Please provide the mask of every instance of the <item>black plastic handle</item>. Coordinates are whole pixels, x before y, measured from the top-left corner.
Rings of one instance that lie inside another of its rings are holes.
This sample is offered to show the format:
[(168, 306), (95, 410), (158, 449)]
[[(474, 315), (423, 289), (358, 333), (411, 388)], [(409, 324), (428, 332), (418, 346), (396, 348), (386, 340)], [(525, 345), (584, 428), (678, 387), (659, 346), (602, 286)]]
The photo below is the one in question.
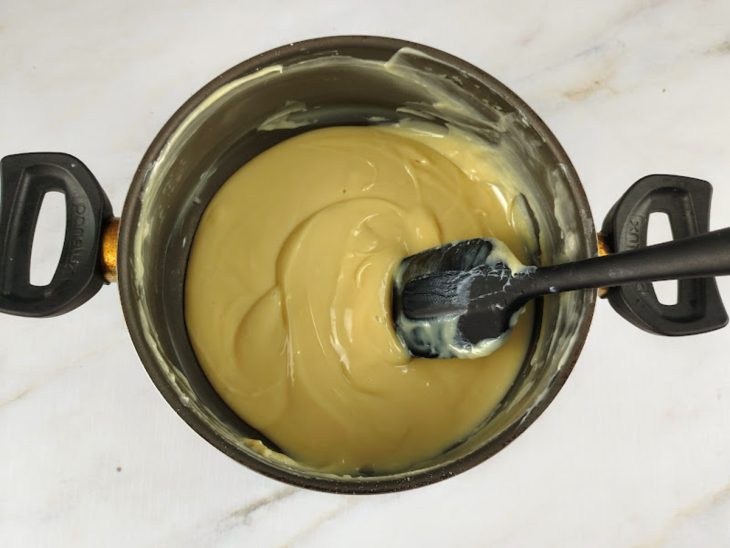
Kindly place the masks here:
[[(682, 176), (661, 174), (644, 177), (635, 183), (614, 206), (605, 219), (602, 230), (605, 242), (611, 252), (620, 253), (646, 248), (649, 219), (654, 212), (668, 215), (674, 240), (680, 240), (708, 233), (712, 192), (712, 185), (706, 181)], [(722, 328), (727, 324), (728, 318), (714, 277), (679, 279), (677, 303), (669, 305), (660, 303), (650, 282), (641, 282), (610, 288), (607, 296), (614, 309), (631, 323), (649, 332), (672, 336), (698, 334)], [(686, 265), (676, 264), (678, 272), (695, 271), (709, 273), (714, 265), (709, 261), (686, 255)], [(726, 246), (730, 246), (722, 231), (716, 231), (704, 245), (716, 245), (717, 261), (722, 261), (730, 252)], [(704, 251), (698, 247), (687, 250), (689, 254)]]
[(696, 236), (606, 256), (588, 259), (581, 261), (540, 268), (539, 284), (534, 284), (530, 289), (537, 295), (588, 288), (611, 287), (638, 282), (711, 277), (730, 274), (730, 227)]
[[(0, 311), (15, 315), (33, 317), (48, 317), (65, 313), (81, 305), (93, 296), (105, 284), (100, 267), (100, 253), (102, 229), (112, 216), (111, 204), (96, 179), (84, 164), (72, 156), (60, 153), (27, 153), (4, 157), (0, 162)], [(65, 237), (59, 264), (50, 283), (45, 286), (36, 286), (30, 283), (30, 266), (32, 245), (39, 212), (45, 194), (54, 191), (63, 193), (66, 201), (66, 218)]]

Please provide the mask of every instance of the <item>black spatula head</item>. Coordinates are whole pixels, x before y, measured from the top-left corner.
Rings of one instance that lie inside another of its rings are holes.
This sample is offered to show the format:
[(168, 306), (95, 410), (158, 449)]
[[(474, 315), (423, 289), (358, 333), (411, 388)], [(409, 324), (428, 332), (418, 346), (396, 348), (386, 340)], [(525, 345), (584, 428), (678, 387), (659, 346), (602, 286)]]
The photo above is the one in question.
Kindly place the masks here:
[(489, 354), (501, 345), (514, 322), (515, 315), (524, 303), (520, 303), (521, 289), (516, 281), (531, 271), (519, 263), (502, 243), (491, 239), (472, 239), (446, 244), (406, 258), (401, 264), (394, 284), (393, 309), (398, 334), (414, 356), (434, 358), (474, 358)]

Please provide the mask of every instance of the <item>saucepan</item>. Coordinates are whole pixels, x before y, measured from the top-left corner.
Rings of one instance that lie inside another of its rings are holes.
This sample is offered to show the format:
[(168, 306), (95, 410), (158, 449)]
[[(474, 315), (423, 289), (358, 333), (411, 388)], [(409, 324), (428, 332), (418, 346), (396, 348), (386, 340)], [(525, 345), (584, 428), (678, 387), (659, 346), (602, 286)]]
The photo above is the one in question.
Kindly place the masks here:
[[(708, 232), (711, 186), (704, 181), (680, 176), (652, 175), (633, 185), (608, 215), (599, 239), (580, 179), (557, 139), (530, 107), (496, 79), (464, 61), (436, 49), (392, 38), (348, 36), (321, 38), (288, 45), (256, 56), (219, 75), (190, 98), (170, 119), (153, 140), (134, 175), (120, 218), (115, 217), (101, 186), (81, 160), (61, 153), (28, 153), (5, 156), (1, 164), (0, 247), (0, 311), (34, 318), (61, 314), (81, 305), (107, 283), (117, 282), (126, 323), (140, 359), (159, 391), (186, 423), (218, 449), (253, 470), (293, 485), (330, 492), (371, 493), (404, 490), (446, 479), (484, 461), (510, 443), (544, 411), (567, 380), (586, 339), (598, 293), (591, 289), (544, 297), (537, 302), (532, 343), (515, 383), (495, 410), (470, 435), (441, 454), (397, 473), (381, 474), (371, 471), (345, 476), (316, 471), (283, 456), (277, 446), (235, 414), (216, 393), (201, 370), (188, 338), (184, 317), (184, 278), (193, 236), (207, 203), (225, 180), (250, 159), (270, 147), (301, 132), (325, 126), (394, 123), (407, 118), (433, 124), (454, 124), (468, 129), (491, 146), (503, 146), (529, 183), (511, 206), (531, 226), (534, 237), (532, 263), (546, 265), (645, 247), (649, 215), (658, 211), (668, 213), (675, 239)], [(642, 283), (607, 289), (608, 301), (625, 317), (643, 329), (666, 335), (699, 333), (722, 327), (727, 320), (714, 279), (680, 280), (678, 302), (672, 306), (659, 304), (651, 284)], [(30, 255), (37, 217), (45, 193), (54, 191), (65, 194), (67, 218), (61, 258), (51, 282), (42, 288), (29, 283)]]

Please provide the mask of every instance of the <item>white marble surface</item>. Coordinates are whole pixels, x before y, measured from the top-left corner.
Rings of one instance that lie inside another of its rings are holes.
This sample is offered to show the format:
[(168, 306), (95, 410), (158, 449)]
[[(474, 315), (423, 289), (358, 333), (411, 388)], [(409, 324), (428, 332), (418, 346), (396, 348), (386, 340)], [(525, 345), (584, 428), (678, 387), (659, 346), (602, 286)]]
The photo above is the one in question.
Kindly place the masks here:
[[(544, 415), (508, 448), (476, 469), (437, 485), (401, 494), (365, 497), (334, 496), (290, 488), (246, 470), (207, 444), (181, 421), (159, 395), (140, 364), (125, 329), (116, 291), (112, 286), (70, 315), (42, 321), (0, 316), (0, 544), (4, 546), (597, 546), (730, 546), (730, 361), (726, 347), (730, 330), (684, 339), (655, 338), (628, 325), (602, 302), (580, 362), (563, 390)], [(572, 157), (599, 221), (627, 185), (648, 172), (673, 172), (704, 178), (715, 184), (713, 228), (730, 225), (730, 2), (716, 1), (416, 1), (145, 2), (4, 0), (0, 5), (0, 154), (47, 149), (67, 151), (83, 159), (101, 180), (118, 212), (135, 168), (151, 138), (177, 106), (219, 72), (256, 53), (287, 42), (322, 35), (361, 33), (399, 36), (442, 48), (483, 67), (515, 90), (547, 121)], [(730, 279), (723, 279), (720, 288), (730, 306)]]

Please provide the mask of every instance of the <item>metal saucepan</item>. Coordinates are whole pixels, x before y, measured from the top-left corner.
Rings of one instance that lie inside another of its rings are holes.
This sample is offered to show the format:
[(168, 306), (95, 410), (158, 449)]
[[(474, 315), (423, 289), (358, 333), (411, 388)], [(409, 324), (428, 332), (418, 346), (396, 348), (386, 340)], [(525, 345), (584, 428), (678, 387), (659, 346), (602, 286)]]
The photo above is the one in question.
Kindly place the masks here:
[[(534, 261), (544, 264), (589, 258), (600, 252), (621, 251), (646, 245), (647, 219), (654, 210), (669, 213), (676, 238), (707, 231), (711, 188), (703, 181), (673, 176), (651, 176), (636, 184), (615, 207), (604, 226), (604, 239), (598, 244), (589, 205), (576, 172), (554, 135), (526, 104), (497, 80), (470, 64), (436, 49), (395, 39), (360, 36), (319, 38), (278, 48), (241, 63), (208, 83), (182, 106), (155, 137), (135, 173), (120, 219), (114, 218), (110, 204), (92, 173), (77, 159), (60, 153), (18, 154), (2, 159), (0, 219), (0, 312), (38, 317), (62, 314), (91, 298), (104, 284), (117, 280), (124, 314), (134, 344), (149, 375), (166, 400), (193, 429), (221, 451), (250, 468), (281, 481), (318, 490), (348, 493), (374, 493), (409, 489), (448, 478), (488, 459), (526, 429), (551, 402), (569, 375), (587, 336), (597, 292), (577, 291), (539, 300), (532, 345), (515, 383), (496, 410), (470, 436), (441, 454), (400, 473), (335, 476), (292, 463), (278, 454), (278, 448), (229, 409), (206, 380), (189, 343), (183, 313), (184, 277), (192, 239), (205, 206), (222, 183), (249, 159), (286, 138), (317, 127), (395, 122), (408, 115), (437, 124), (465, 124), (488, 142), (507, 146), (531, 184), (514, 205), (533, 227), (535, 235)], [(670, 308), (659, 304), (650, 283), (610, 289), (609, 300), (625, 317), (647, 330), (668, 334), (696, 333), (720, 327), (727, 320), (713, 279), (680, 281), (678, 304)], [(29, 279), (31, 245), (41, 202), (49, 190), (65, 193), (67, 214), (66, 235), (60, 262), (49, 286), (32, 286)], [(461, 109), (440, 109), (446, 100), (458, 103)]]

